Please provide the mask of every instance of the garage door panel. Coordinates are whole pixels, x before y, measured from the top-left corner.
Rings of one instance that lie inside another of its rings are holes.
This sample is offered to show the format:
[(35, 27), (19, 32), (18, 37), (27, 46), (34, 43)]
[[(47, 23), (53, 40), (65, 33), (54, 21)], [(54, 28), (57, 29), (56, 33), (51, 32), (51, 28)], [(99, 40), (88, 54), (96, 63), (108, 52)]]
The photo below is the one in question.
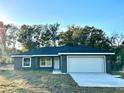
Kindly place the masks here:
[(79, 57), (68, 57), (68, 63), (67, 61), (68, 67), (68, 72), (104, 72), (104, 57), (81, 57), (77, 56)]

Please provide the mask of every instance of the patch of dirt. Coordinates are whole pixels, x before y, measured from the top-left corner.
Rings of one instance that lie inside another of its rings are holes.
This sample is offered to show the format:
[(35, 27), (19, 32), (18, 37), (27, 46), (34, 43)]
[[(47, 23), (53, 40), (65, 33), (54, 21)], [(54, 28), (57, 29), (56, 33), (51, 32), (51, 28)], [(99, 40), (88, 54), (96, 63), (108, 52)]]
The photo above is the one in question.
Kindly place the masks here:
[(13, 71), (8, 70), (2, 71), (0, 69), (0, 93), (124, 93), (124, 88), (95, 88), (79, 87), (68, 74), (56, 74), (54, 75), (48, 72), (38, 71), (26, 71), (28, 70), (20, 71)]

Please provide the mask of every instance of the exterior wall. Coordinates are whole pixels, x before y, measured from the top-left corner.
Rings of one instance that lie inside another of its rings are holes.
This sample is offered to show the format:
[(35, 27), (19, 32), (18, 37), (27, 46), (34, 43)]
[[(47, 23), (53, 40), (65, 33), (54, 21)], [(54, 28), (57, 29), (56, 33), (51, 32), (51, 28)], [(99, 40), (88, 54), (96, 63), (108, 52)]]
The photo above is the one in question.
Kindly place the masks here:
[(59, 55), (59, 70), (61, 70), (61, 57)]
[(60, 68), (62, 73), (66, 73), (67, 71), (67, 56), (66, 55), (62, 55), (60, 59), (61, 59), (60, 64), (61, 64), (61, 68)]
[(40, 67), (40, 57), (36, 57), (37, 59), (36, 63), (35, 61), (36, 65), (35, 66), (37, 70), (50, 71), (54, 70), (53, 69), (54, 64), (53, 60), (53, 56), (52, 59), (52, 67)]
[(31, 60), (31, 68), (30, 69), (36, 70), (37, 68), (37, 57), (32, 57)]
[(106, 56), (106, 72), (111, 74), (112, 71), (111, 66), (111, 60), (110, 56)]
[(35, 69), (36, 67), (35, 68), (36, 64), (36, 57), (32, 57), (31, 60), (31, 67), (22, 67), (22, 57), (15, 57), (14, 59), (13, 57), (14, 63), (14, 68), (15, 70), (19, 70), (24, 69), (24, 70), (29, 69)]
[[(37, 70), (52, 71), (54, 68), (54, 57), (52, 57), (52, 67), (40, 67), (40, 57), (32, 57), (31, 60), (31, 67), (22, 67), (22, 57), (15, 57), (14, 59), (13, 57), (14, 63), (14, 68), (15, 70), (28, 69)], [(62, 55), (58, 58), (60, 58), (60, 69), (62, 73), (66, 73), (67, 71), (67, 56), (66, 55)], [(106, 71), (107, 73), (111, 73), (111, 65), (110, 56), (106, 56)], [(86, 55), (79, 55), (82, 56), (88, 56)], [(74, 55), (73, 56), (77, 56), (78, 55)], [(98, 56), (100, 55), (96, 55), (94, 56)], [(72, 56), (72, 55), (70, 55), (68, 56)]]
[[(62, 73), (66, 73), (67, 71), (67, 56), (103, 56), (104, 57), (106, 55), (61, 55), (60, 60), (60, 64), (61, 64), (60, 68), (62, 72)], [(108, 61), (108, 55), (105, 60), (105, 72), (110, 73), (111, 71), (111, 65), (110, 58)]]
[(31, 60), (31, 67), (22, 67), (22, 57), (15, 57), (14, 59), (13, 57), (14, 63), (14, 69), (17, 70), (30, 70), (28, 69), (33, 70), (38, 70), (51, 71), (53, 70), (54, 63), (53, 59), (54, 61), (54, 57), (52, 57), (52, 67), (40, 67), (40, 57), (32, 57)]
[[(105, 56), (105, 69), (106, 73), (111, 73), (111, 60), (110, 56), (100, 55), (79, 55), (82, 56)], [(60, 58), (60, 70), (63, 72), (61, 73), (66, 73), (67, 71), (67, 57), (66, 55), (62, 55)], [(69, 56), (71, 56), (73, 56), (72, 55), (68, 55)], [(74, 56), (78, 56), (77, 55), (73, 55)]]
[(20, 70), (22, 66), (22, 58), (20, 57), (15, 57), (17, 58), (13, 58), (14, 64), (14, 69), (16, 70)]

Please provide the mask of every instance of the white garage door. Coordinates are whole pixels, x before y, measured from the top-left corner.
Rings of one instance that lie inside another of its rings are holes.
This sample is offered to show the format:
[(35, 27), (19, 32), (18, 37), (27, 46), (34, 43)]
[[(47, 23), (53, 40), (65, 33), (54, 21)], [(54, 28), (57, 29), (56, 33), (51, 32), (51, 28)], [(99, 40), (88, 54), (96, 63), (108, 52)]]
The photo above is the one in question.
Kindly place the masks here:
[(105, 66), (104, 57), (102, 57), (96, 56), (98, 57), (90, 56), (68, 56), (67, 67), (67, 72), (105, 72)]

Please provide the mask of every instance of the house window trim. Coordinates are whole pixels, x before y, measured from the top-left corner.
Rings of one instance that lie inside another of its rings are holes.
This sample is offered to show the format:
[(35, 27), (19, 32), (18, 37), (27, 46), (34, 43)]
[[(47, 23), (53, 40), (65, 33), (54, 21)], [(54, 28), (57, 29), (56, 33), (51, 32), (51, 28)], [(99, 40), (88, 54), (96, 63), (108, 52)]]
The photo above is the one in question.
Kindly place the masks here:
[[(48, 67), (52, 67), (52, 58), (50, 56), (51, 61), (50, 59), (51, 65), (43, 65), (45, 66), (41, 65), (42, 60), (41, 62), (41, 60), (42, 56), (40, 59), (40, 67), (44, 67), (42, 68)], [(43, 58), (44, 58), (44, 57), (43, 56)], [(46, 58), (47, 58), (47, 57), (46, 56)]]
[[(22, 59), (22, 67), (31, 67), (31, 57), (25, 57), (23, 58)], [(24, 63), (24, 59), (26, 58), (30, 58), (30, 62), (29, 66), (25, 66)]]

